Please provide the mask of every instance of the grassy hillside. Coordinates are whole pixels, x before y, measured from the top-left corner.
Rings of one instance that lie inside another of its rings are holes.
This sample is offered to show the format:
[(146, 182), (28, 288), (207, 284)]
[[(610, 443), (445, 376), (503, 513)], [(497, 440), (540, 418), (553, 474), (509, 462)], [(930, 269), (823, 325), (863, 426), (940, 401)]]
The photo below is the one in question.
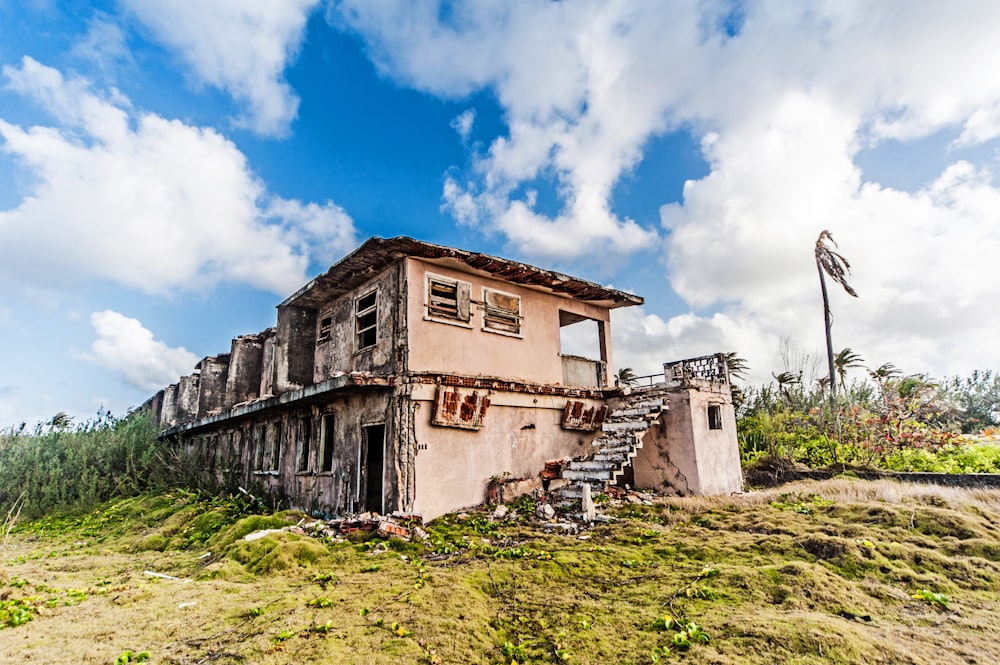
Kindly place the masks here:
[(717, 499), (692, 498), (604, 507), (616, 520), (576, 534), (557, 534), (528, 518), (528, 501), (514, 507), (515, 518), (494, 523), (486, 511), (448, 516), (429, 525), (425, 542), (381, 541), (335, 542), (282, 531), (248, 543), (244, 534), (300, 521), (300, 514), (250, 515), (247, 505), (180, 492), (121, 500), (85, 516), (20, 523), (0, 543), (0, 663), (150, 663), (654, 663), (997, 663), (1000, 655), (1000, 493), (860, 481), (845, 478)]

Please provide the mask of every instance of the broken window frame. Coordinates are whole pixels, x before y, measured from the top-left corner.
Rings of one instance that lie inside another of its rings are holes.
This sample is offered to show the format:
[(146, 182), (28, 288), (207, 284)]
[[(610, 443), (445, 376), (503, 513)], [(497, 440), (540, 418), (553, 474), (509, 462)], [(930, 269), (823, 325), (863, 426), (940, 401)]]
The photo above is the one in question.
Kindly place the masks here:
[(280, 461), (282, 452), (284, 433), (283, 423), (280, 420), (273, 423), (273, 437), (271, 441), (269, 461), (267, 473), (277, 474), (280, 468)]
[(325, 312), (319, 319), (317, 331), (317, 344), (323, 344), (329, 342), (332, 337), (332, 322), (333, 318), (331, 312)]
[(267, 431), (266, 425), (257, 425), (253, 427), (257, 434), (254, 438), (254, 474), (264, 473), (265, 462)]
[(722, 411), (721, 404), (709, 404), (707, 410), (708, 430), (723, 430)]
[[(483, 300), (482, 304), (483, 318), (482, 327), (483, 331), (515, 338), (523, 338), (522, 329), (522, 317), (521, 296), (489, 287), (483, 287)], [(490, 296), (498, 296), (512, 299), (516, 304), (516, 309), (512, 309), (495, 305), (496, 299)]]
[[(425, 320), (471, 328), (471, 283), (464, 281), (428, 272), (426, 276), (425, 287)], [(452, 291), (453, 295), (450, 299), (445, 292)]]
[(310, 417), (306, 416), (299, 419), (297, 434), (298, 448), (297, 452), (296, 473), (308, 473), (312, 470), (311, 449), (312, 422)]
[[(378, 340), (378, 289), (375, 288), (355, 298), (355, 352), (361, 352), (375, 347)], [(370, 297), (371, 305), (365, 303)]]

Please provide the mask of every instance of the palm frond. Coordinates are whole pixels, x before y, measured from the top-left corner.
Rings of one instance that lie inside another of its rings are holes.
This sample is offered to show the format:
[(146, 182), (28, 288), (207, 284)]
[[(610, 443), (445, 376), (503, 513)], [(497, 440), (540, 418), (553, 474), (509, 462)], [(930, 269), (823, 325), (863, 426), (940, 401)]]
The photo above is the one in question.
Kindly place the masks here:
[(847, 278), (850, 273), (850, 264), (844, 257), (830, 247), (827, 242), (837, 248), (837, 244), (828, 230), (823, 230), (817, 239), (815, 249), (815, 255), (817, 263), (830, 278), (842, 286), (847, 293), (854, 297), (859, 296), (856, 292), (847, 282)]

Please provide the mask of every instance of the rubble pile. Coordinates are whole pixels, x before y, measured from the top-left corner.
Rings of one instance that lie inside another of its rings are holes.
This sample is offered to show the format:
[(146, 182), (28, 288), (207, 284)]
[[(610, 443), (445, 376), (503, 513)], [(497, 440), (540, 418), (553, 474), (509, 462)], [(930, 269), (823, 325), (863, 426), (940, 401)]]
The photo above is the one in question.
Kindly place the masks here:
[[(602, 494), (592, 498), (587, 490), (581, 500), (568, 500), (553, 494), (532, 493), (521, 496), (528, 501), (519, 500), (495, 505), (485, 504), (476, 509), (457, 514), (459, 520), (469, 519), (475, 514), (487, 514), (489, 520), (495, 522), (522, 521), (547, 531), (575, 535), (587, 530), (595, 524), (608, 522), (615, 518), (599, 513), (599, 509), (630, 504), (653, 505), (654, 493), (610, 486)], [(301, 520), (296, 524), (281, 528), (256, 531), (245, 536), (244, 540), (251, 541), (276, 532), (289, 532), (338, 542), (376, 537), (384, 539), (396, 538), (406, 541), (428, 541), (421, 516), (395, 512), (388, 516), (369, 512), (330, 519)]]

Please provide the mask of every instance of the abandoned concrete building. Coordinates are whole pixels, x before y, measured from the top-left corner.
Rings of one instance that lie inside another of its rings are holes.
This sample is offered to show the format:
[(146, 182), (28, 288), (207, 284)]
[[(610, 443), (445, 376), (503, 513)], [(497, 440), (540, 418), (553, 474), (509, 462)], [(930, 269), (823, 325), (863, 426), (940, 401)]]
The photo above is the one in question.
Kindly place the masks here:
[[(643, 303), (637, 296), (517, 262), (400, 237), (369, 240), (277, 306), (277, 327), (233, 339), (229, 353), (203, 358), (193, 372), (158, 393), (147, 402), (167, 438), (201, 460), (206, 470), (233, 486), (262, 489), (285, 496), (292, 506), (327, 514), (401, 511), (429, 518), (485, 501), (488, 487), (512, 483), (572, 494), (587, 483), (597, 490), (617, 481), (679, 494), (721, 494), (740, 490), (742, 482), (728, 373), (722, 354), (664, 364), (664, 374), (643, 385), (615, 385), (612, 376), (610, 310)], [(569, 332), (591, 338), (587, 357), (563, 352)]]

